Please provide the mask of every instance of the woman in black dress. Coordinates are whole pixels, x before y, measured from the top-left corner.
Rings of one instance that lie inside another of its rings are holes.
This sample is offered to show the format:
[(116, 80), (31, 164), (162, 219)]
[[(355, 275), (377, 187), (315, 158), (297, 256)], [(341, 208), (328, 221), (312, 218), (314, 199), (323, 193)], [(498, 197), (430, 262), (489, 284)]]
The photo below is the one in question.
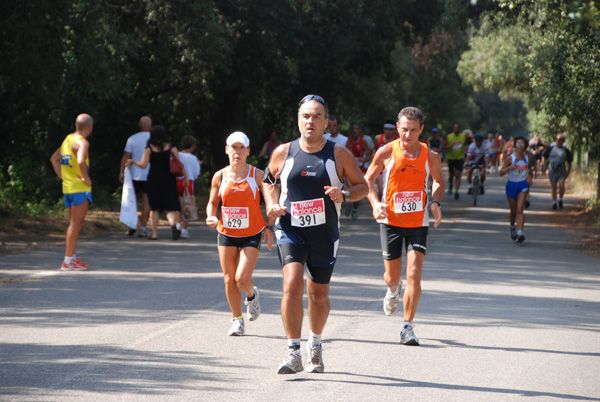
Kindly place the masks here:
[[(171, 227), (173, 241), (179, 239), (181, 232), (181, 227), (180, 204), (177, 191), (176, 177), (170, 173), (170, 160), (171, 156), (179, 161), (179, 154), (176, 147), (172, 147), (167, 138), (166, 131), (163, 126), (157, 125), (152, 128), (147, 148), (145, 150), (141, 161), (128, 160), (126, 166), (129, 167), (134, 164), (143, 169), (150, 163), (150, 168), (147, 180), (147, 190), (151, 210), (150, 213), (152, 233), (149, 237), (150, 240), (157, 240), (157, 229), (159, 217), (159, 213), (164, 210), (167, 211), (167, 218)], [(182, 166), (186, 182), (187, 180), (187, 174)]]

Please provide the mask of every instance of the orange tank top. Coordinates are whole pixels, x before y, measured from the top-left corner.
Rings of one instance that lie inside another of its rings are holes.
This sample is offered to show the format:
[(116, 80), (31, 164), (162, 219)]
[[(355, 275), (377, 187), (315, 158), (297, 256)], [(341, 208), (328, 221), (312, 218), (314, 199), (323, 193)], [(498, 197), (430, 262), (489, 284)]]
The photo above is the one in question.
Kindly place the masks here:
[(255, 167), (250, 166), (248, 174), (245, 179), (238, 181), (234, 181), (229, 178), (227, 167), (222, 170), (222, 179), (219, 191), (219, 196), (222, 202), (221, 211), (221, 216), (217, 226), (218, 231), (228, 236), (237, 237), (243, 237), (256, 235), (265, 229), (265, 223), (260, 206), (260, 193), (258, 185), (255, 178)]
[(388, 218), (378, 221), (392, 226), (410, 228), (428, 226), (426, 180), (429, 173), (428, 148), (426, 144), (420, 143), (421, 149), (418, 157), (414, 159), (407, 158), (402, 151), (400, 141), (394, 141), (393, 146), (392, 156), (383, 170), (383, 180), (384, 186), (382, 194), (382, 202), (387, 204)]

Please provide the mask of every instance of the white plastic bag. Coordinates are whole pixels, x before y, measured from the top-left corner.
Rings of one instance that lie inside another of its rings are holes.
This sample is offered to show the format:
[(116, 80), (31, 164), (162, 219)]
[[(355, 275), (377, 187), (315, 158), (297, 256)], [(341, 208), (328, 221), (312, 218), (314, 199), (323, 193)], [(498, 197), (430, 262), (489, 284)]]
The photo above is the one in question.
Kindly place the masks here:
[(136, 197), (131, 174), (130, 168), (125, 169), (121, 204), (120, 217), (120, 221), (131, 228), (136, 229), (138, 220), (137, 215), (137, 206)]

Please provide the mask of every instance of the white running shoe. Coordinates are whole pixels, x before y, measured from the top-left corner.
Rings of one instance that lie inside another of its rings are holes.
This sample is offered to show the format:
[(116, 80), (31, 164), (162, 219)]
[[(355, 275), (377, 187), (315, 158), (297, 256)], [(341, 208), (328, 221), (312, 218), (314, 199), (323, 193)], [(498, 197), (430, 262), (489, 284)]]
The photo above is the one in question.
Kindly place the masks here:
[(400, 299), (400, 295), (402, 287), (402, 281), (400, 281), (398, 285), (396, 294), (391, 293), (388, 287), (386, 294), (383, 301), (383, 309), (386, 315), (390, 316), (395, 314), (399, 307)]
[(190, 237), (189, 233), (187, 229), (182, 229), (181, 234), (181, 238), (185, 239), (189, 239)]
[(405, 325), (401, 332), (401, 337), (400, 342), (405, 345), (411, 345), (418, 346), (419, 344), (419, 339), (415, 336), (414, 331), (413, 325)]
[(233, 318), (232, 321), (232, 325), (228, 332), (228, 336), (240, 336), (244, 335), (245, 331), (245, 327), (243, 319), (239, 319)]
[(244, 303), (247, 307), (247, 313), (249, 320), (250, 321), (254, 321), (260, 316), (261, 312), (261, 308), (259, 302), (259, 295), (257, 287), (255, 285), (254, 290), (254, 299), (251, 301), (245, 300)]
[(279, 367), (277, 374), (294, 374), (303, 371), (302, 359), (301, 358), (300, 350), (288, 349), (288, 353), (283, 362)]
[(308, 363), (307, 368), (307, 372), (312, 373), (324, 373), (324, 366), (322, 358), (322, 346), (320, 345), (311, 348), (307, 341)]

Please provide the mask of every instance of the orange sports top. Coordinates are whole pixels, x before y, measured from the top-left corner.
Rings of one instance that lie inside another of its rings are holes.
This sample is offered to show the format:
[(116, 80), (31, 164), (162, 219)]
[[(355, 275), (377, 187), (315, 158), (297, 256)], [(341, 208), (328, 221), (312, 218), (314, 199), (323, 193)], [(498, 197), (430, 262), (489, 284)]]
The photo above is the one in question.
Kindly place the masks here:
[(377, 222), (393, 226), (409, 228), (428, 226), (426, 180), (429, 173), (428, 148), (426, 144), (420, 143), (421, 149), (418, 157), (414, 159), (407, 158), (402, 151), (400, 141), (393, 141), (393, 147), (392, 156), (384, 168), (383, 173), (383, 179), (384, 187), (382, 193), (382, 201), (388, 205), (387, 209), (388, 217)]
[(265, 223), (260, 206), (260, 193), (258, 185), (255, 179), (256, 167), (250, 166), (248, 174), (246, 178), (239, 181), (232, 181), (227, 173), (228, 167), (222, 169), (222, 179), (219, 191), (219, 196), (222, 202), (221, 211), (221, 216), (217, 226), (218, 231), (228, 236), (237, 237), (243, 237), (256, 235), (265, 229)]

